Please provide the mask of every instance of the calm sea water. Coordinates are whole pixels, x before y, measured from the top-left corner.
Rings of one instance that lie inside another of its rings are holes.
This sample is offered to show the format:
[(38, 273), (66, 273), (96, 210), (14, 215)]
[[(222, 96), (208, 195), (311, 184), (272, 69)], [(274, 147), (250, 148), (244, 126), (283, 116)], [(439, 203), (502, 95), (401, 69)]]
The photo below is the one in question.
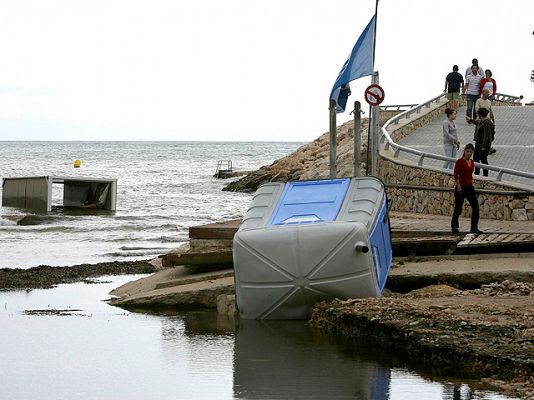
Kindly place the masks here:
[[(65, 399), (96, 400), (197, 400), (259, 399), (374, 400), (470, 400), (509, 399), (504, 396), (478, 389), (474, 382), (444, 378), (404, 365), (376, 347), (359, 344), (314, 332), (305, 321), (237, 321), (213, 312), (194, 312), (180, 313), (164, 311), (154, 314), (126, 311), (103, 302), (111, 290), (135, 276), (101, 277), (98, 284), (66, 284), (47, 290), (0, 292), (0, 350), (2, 369), (0, 376), (0, 398), (18, 400), (61, 400)], [(70, 311), (70, 315), (59, 315), (58, 310)]]
[[(0, 178), (47, 175), (118, 178), (117, 211), (112, 214), (103, 213), (69, 214), (55, 208), (49, 215), (35, 215), (26, 210), (4, 207), (0, 208), (0, 267), (17, 267), (26, 268), (39, 265), (59, 266), (117, 260), (147, 259), (164, 253), (187, 240), (190, 226), (237, 218), (243, 215), (251, 198), (250, 194), (222, 192), (222, 188), (229, 181), (213, 178), (218, 160), (232, 160), (235, 169), (254, 170), (294, 151), (301, 143), (287, 142), (32, 142), (0, 142)], [(62, 201), (62, 185), (54, 185), (53, 200), (58, 206)], [(81, 160), (81, 168), (75, 170), (72, 163), (77, 159)], [(18, 225), (17, 220), (26, 215), (25, 221), (31, 225)]]

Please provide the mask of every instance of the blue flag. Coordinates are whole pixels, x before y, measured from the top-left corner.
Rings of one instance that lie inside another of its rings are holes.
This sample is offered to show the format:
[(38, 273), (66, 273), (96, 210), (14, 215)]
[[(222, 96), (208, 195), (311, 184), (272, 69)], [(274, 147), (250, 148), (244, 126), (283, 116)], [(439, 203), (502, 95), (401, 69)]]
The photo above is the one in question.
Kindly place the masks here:
[(349, 57), (345, 62), (331, 91), (330, 98), (336, 101), (336, 113), (344, 112), (348, 98), (350, 94), (349, 82), (364, 76), (372, 75), (373, 71), (373, 48), (376, 17), (374, 15), (358, 39)]

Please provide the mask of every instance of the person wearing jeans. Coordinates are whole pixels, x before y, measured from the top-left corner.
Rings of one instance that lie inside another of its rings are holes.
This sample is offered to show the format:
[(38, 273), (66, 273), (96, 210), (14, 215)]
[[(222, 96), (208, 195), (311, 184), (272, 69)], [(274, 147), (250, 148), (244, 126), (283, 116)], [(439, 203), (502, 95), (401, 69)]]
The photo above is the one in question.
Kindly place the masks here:
[(455, 187), (454, 195), (455, 201), (455, 206), (451, 222), (452, 233), (459, 233), (459, 217), (461, 214), (463, 207), (464, 200), (468, 201), (472, 209), (471, 222), (471, 228), (469, 232), (479, 234), (483, 232), (478, 229), (479, 213), (479, 205), (474, 188), (472, 175), (474, 170), (474, 162), (472, 158), (474, 151), (474, 146), (469, 142), (465, 147), (462, 158), (460, 158), (456, 161), (454, 169)]
[[(445, 111), (447, 118), (443, 122), (443, 141), (444, 155), (452, 158), (456, 158), (457, 152), (459, 148), (460, 143), (458, 137), (457, 129), (455, 125), (455, 121), (457, 113), (454, 109), (446, 108)], [(444, 168), (453, 168), (454, 162), (450, 161), (445, 161), (443, 167)]]
[(466, 122), (471, 124), (475, 118), (473, 114), (475, 104), (477, 100), (480, 96), (480, 83), (483, 77), (478, 74), (478, 65), (472, 65), (471, 69), (472, 73), (467, 75), (463, 93), (462, 98), (467, 100)]

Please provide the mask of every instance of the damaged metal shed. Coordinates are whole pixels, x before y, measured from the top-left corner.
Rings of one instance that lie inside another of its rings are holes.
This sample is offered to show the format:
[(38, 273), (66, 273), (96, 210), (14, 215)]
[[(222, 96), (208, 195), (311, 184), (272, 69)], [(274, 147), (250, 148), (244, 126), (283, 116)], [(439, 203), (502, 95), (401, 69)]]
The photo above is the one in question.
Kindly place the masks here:
[(117, 180), (105, 178), (75, 177), (37, 176), (34, 177), (25, 177), (3, 178), (2, 189), (2, 206), (22, 208), (45, 212), (51, 211), (52, 207), (52, 184), (63, 185), (63, 207), (94, 208), (116, 211), (117, 185)]

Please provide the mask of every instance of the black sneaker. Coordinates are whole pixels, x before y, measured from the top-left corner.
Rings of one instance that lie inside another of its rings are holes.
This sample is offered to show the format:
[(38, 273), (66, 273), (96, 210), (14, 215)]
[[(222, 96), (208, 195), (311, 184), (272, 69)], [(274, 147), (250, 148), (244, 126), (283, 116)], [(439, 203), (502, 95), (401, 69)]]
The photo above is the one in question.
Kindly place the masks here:
[(473, 229), (471, 229), (470, 233), (478, 234), (482, 234), (485, 233), (477, 228)]
[(452, 228), (452, 233), (457, 234), (459, 233), (459, 228)]

